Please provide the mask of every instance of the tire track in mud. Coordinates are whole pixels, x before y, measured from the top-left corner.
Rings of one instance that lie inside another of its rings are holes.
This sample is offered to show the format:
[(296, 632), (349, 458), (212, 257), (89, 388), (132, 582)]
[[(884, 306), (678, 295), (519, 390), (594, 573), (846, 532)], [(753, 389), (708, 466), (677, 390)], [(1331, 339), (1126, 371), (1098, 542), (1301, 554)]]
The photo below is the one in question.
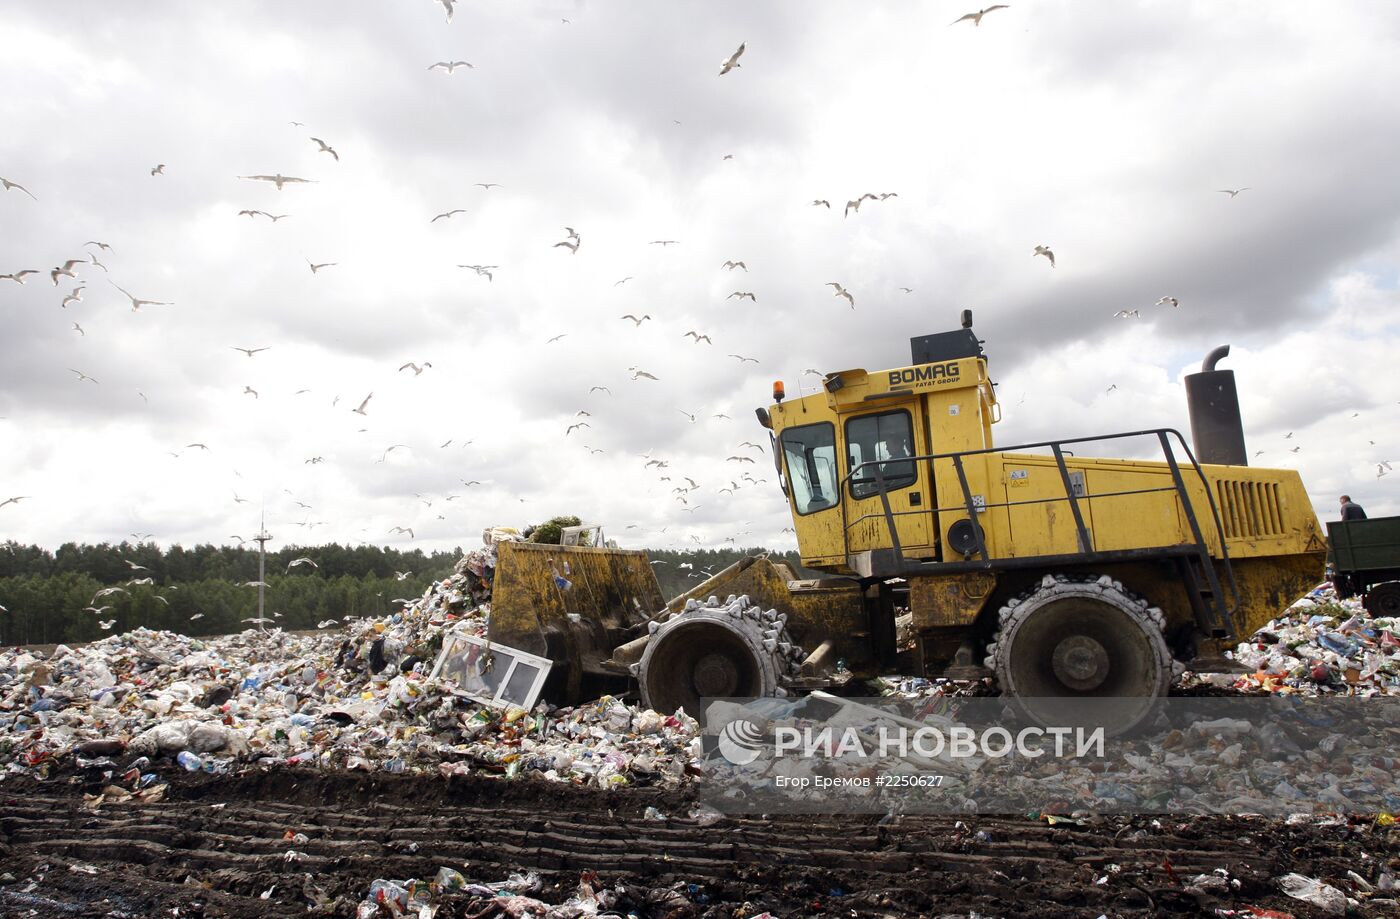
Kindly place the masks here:
[[(1025, 817), (950, 817), (790, 816), (726, 818), (709, 827), (683, 816), (662, 821), (645, 819), (646, 807), (682, 816), (694, 802), (690, 795), (642, 788), (608, 792), (538, 782), (283, 771), (226, 776), (175, 775), (165, 801), (151, 805), (107, 804), (95, 811), (84, 806), (82, 784), (12, 780), (0, 786), (0, 864), (16, 881), (0, 886), (0, 914), (136, 916), (264, 916), (321, 902), (324, 915), (350, 915), (374, 878), (430, 877), (443, 865), (457, 867), (473, 882), (497, 882), (522, 869), (538, 872), (547, 884), (542, 900), (567, 900), (583, 875), (595, 871), (600, 883), (636, 891), (680, 888), (694, 904), (688, 913), (668, 906), (654, 916), (731, 916), (745, 903), (748, 915), (767, 909), (778, 915), (901, 916), (980, 913), (985, 916), (1127, 916), (1261, 906), (1309, 917), (1309, 906), (1279, 894), (1273, 879), (1292, 870), (1343, 885), (1347, 869), (1380, 868), (1400, 855), (1389, 831), (1363, 822), (1333, 826), (1230, 817), (1108, 818), (1086, 827), (1049, 826)], [(1218, 869), (1239, 880), (1239, 889), (1218, 898), (1185, 890), (1190, 878)], [(438, 919), (457, 915), (448, 903)], [(304, 833), (305, 843), (283, 838)]]

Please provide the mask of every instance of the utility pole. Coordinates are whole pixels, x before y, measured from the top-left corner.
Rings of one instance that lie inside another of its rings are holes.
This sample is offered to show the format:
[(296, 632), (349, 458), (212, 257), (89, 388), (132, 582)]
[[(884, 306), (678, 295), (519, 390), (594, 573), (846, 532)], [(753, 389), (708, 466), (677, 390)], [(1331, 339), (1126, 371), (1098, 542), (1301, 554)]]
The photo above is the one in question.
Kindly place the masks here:
[(254, 539), (259, 543), (258, 593), (258, 605), (257, 614), (259, 630), (265, 632), (265, 623), (261, 621), (264, 617), (265, 567), (265, 545), (272, 537), (267, 533), (265, 525), (265, 509), (260, 515), (260, 531)]

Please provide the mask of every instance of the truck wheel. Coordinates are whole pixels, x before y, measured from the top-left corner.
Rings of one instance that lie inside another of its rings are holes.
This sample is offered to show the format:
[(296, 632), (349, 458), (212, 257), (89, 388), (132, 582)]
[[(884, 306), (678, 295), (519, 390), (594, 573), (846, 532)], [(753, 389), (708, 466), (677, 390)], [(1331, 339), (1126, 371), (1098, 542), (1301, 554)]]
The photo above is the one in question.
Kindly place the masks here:
[(1003, 693), (1021, 715), (1046, 727), (1067, 718), (1065, 699), (1108, 699), (1111, 703), (1088, 703), (1076, 711), (1105, 715), (1104, 725), (1114, 735), (1131, 729), (1150, 715), (1181, 669), (1173, 660), (1162, 636), (1165, 621), (1162, 611), (1125, 590), (1121, 583), (1106, 576), (1087, 580), (1047, 574), (1034, 589), (1004, 605), (999, 612), (999, 629), (987, 650), (986, 666), (994, 671)]
[(1375, 617), (1400, 617), (1400, 581), (1392, 581), (1375, 585), (1367, 591), (1363, 603), (1368, 612)]
[(701, 698), (744, 698), (783, 695), (780, 683), (805, 656), (792, 642), (785, 628), (786, 616), (752, 604), (747, 596), (731, 597), (723, 603), (713, 596), (704, 605), (692, 599), (682, 611), (656, 627), (634, 672), (638, 680), (644, 706), (669, 715), (679, 708), (704, 723)]

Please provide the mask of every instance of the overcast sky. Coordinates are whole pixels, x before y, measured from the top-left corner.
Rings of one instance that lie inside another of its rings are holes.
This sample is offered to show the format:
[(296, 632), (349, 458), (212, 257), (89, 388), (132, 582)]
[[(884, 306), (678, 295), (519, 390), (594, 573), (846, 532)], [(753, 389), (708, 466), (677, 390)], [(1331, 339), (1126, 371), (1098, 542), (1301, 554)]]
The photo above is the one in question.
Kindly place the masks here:
[[(1400, 184), (1394, 177), (1400, 141), (1400, 7), (1393, 3), (1030, 1), (950, 26), (965, 9), (952, 2), (624, 2), (461, 0), (451, 21), (434, 0), (118, 4), (0, 5), (0, 176), (25, 187), (0, 193), (0, 274), (36, 269), (23, 286), (0, 278), (0, 502), (0, 537), (49, 546), (151, 535), (164, 545), (251, 537), (264, 506), (275, 546), (340, 540), (429, 549), (477, 546), (481, 529), (577, 513), (629, 546), (794, 545), (755, 409), (782, 378), (791, 397), (815, 384), (802, 370), (907, 365), (910, 337), (956, 327), (960, 309), (972, 308), (1004, 406), (998, 444), (1187, 424), (1182, 380), (1214, 346), (1230, 343), (1253, 464), (1298, 469), (1324, 520), (1347, 490), (1373, 515), (1400, 513), (1396, 475), (1377, 476), (1378, 462), (1400, 460)], [(94, 253), (105, 268), (85, 263), (51, 284), (50, 268)], [(280, 174), (314, 180), (282, 188), (238, 176)], [(865, 193), (896, 193), (843, 217), (844, 203)], [(685, 475), (700, 483), (683, 505), (672, 492)], [(134, 311), (117, 284), (139, 298), (171, 302)], [(825, 284), (833, 280), (853, 293), (854, 310)], [(740, 67), (718, 75), (742, 41)], [(468, 60), (452, 74), (429, 65)]]

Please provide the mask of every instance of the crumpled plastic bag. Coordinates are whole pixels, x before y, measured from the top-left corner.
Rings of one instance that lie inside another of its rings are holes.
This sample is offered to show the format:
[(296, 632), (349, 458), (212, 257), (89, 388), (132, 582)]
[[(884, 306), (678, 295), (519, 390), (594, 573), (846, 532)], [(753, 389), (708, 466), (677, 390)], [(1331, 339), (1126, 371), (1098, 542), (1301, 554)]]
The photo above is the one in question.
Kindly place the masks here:
[(1347, 908), (1347, 897), (1342, 891), (1318, 880), (1296, 873), (1290, 873), (1278, 879), (1280, 887), (1287, 896), (1315, 905), (1334, 915), (1343, 915)]
[(223, 750), (238, 756), (248, 751), (248, 739), (245, 732), (217, 723), (183, 720), (164, 723), (153, 727), (134, 738), (129, 745), (128, 749), (142, 755), (152, 756), (187, 751), (198, 753), (208, 753)]

